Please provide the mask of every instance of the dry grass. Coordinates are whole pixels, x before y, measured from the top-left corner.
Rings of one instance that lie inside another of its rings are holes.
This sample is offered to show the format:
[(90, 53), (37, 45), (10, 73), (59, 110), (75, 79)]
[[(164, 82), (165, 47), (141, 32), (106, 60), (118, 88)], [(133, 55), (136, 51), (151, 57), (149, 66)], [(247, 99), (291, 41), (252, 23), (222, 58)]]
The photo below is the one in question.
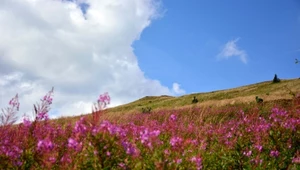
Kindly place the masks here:
[[(130, 119), (130, 117), (136, 114), (141, 114), (142, 108), (151, 107), (152, 111), (158, 112), (164, 110), (185, 109), (197, 107), (202, 109), (227, 106), (232, 106), (244, 104), (248, 104), (247, 105), (255, 103), (255, 97), (258, 96), (264, 100), (264, 101), (269, 103), (277, 101), (291, 100), (294, 94), (300, 93), (300, 79), (293, 79), (289, 80), (283, 80), (279, 83), (275, 83), (275, 84), (270, 81), (240, 87), (226, 90), (215, 91), (211, 92), (203, 93), (198, 93), (190, 94), (178, 97), (166, 96), (167, 95), (159, 96), (147, 96), (136, 101), (116, 107), (107, 109), (104, 113), (102, 113), (101, 119), (109, 120), (119, 122)], [(75, 117), (70, 117), (64, 118), (58, 121), (67, 122), (73, 122), (79, 119), (80, 115)], [(195, 95), (199, 102), (195, 104), (190, 103)]]

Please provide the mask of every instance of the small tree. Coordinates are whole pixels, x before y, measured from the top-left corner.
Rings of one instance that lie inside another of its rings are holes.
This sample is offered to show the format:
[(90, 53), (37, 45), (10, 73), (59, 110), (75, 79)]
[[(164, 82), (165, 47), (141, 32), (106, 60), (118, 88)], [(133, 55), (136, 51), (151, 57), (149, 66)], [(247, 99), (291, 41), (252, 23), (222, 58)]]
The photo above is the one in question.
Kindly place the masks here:
[(280, 80), (277, 76), (277, 75), (276, 73), (273, 79), (273, 83), (279, 83), (280, 81)]

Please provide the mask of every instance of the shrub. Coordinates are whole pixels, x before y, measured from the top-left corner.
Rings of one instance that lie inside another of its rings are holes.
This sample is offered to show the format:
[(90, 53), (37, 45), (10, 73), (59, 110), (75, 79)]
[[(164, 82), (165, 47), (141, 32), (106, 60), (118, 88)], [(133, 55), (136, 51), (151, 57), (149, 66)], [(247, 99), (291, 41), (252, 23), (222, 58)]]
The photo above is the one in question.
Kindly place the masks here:
[(193, 105), (194, 104), (198, 102), (198, 99), (194, 96), (193, 100), (192, 101)]
[(147, 114), (151, 113), (152, 108), (150, 107), (145, 107), (147, 108), (142, 108), (142, 113), (147, 113)]
[(259, 103), (263, 103), (263, 99), (258, 97), (257, 95), (256, 98), (256, 102)]
[(280, 80), (277, 76), (277, 75), (276, 73), (273, 79), (273, 83), (279, 83), (280, 81)]

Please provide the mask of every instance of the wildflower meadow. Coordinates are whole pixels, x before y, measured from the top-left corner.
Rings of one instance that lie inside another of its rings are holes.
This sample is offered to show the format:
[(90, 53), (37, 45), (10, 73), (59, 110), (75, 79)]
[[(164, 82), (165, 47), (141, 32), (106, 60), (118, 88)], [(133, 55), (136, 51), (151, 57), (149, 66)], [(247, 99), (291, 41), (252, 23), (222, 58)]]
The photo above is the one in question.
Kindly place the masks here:
[(154, 111), (149, 114), (136, 113), (122, 121), (102, 120), (104, 110), (111, 100), (107, 92), (100, 96), (93, 108), (93, 113), (89, 116), (83, 116), (74, 123), (70, 122), (61, 123), (57, 120), (50, 120), (48, 115), (53, 99), (53, 89), (41, 99), (40, 103), (34, 105), (35, 119), (31, 120), (25, 116), (22, 123), (15, 124), (16, 116), (20, 106), (17, 95), (10, 101), (7, 109), (3, 109), (0, 119), (0, 169), (125, 169), (179, 169), (198, 169), (294, 169), (300, 169), (300, 108), (296, 107), (299, 102), (299, 97), (295, 96), (292, 107), (282, 107), (274, 105), (271, 109), (262, 110), (259, 105), (248, 108), (243, 107), (203, 108), (192, 108)]

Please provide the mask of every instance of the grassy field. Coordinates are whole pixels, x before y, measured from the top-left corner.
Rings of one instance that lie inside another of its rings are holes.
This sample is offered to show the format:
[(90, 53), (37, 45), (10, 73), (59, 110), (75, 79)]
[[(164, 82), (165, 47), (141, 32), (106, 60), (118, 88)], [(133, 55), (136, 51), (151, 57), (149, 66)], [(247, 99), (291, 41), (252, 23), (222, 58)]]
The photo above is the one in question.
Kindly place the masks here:
[[(141, 113), (143, 108), (151, 107), (153, 111), (165, 110), (195, 107), (205, 108), (210, 107), (234, 106), (237, 105), (252, 105), (256, 103), (255, 97), (258, 96), (263, 99), (265, 103), (283, 103), (290, 101), (300, 90), (300, 79), (292, 79), (288, 80), (283, 80), (279, 83), (272, 83), (272, 81), (268, 81), (264, 82), (240, 87), (226, 90), (215, 91), (211, 92), (203, 93), (198, 93), (190, 94), (178, 97), (166, 96), (147, 96), (136, 101), (127, 104), (105, 110), (104, 118), (111, 120), (115, 118), (120, 119), (120, 117), (126, 117), (131, 114)], [(194, 96), (198, 99), (198, 103), (192, 105), (192, 101)]]
[[(36, 118), (32, 121), (24, 119), (22, 124), (14, 125), (9, 124), (0, 126), (0, 169), (131, 169), (139, 170), (158, 169), (164, 170), (205, 169), (283, 169), (300, 170), (300, 78), (290, 80), (283, 80), (279, 83), (265, 82), (232, 89), (216, 91), (207, 93), (196, 93), (178, 97), (164, 96), (148, 96), (128, 104), (103, 110), (99, 109), (95, 112), (83, 116), (69, 117), (51, 120), (47, 120), (48, 109), (52, 102), (51, 91), (42, 99), (41, 107), (35, 108)], [(10, 111), (17, 111), (18, 103), (16, 97), (10, 103), (11, 107)], [(264, 102), (257, 102), (255, 97), (263, 98)], [(198, 99), (198, 103), (192, 103), (194, 96)], [(100, 101), (107, 102), (104, 94)], [(150, 110), (145, 110), (145, 108), (153, 108)]]

